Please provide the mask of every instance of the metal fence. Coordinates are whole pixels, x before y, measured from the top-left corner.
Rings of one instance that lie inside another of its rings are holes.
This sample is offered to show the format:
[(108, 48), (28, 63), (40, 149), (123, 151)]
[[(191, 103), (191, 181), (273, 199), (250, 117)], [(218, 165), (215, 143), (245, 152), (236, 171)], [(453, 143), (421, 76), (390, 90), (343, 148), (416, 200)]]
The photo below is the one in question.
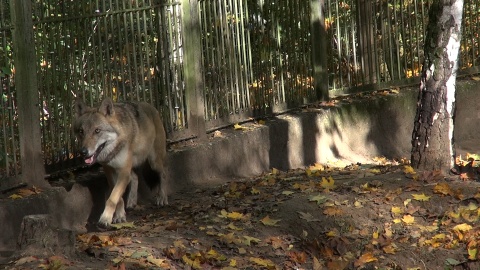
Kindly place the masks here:
[[(326, 27), (328, 38), (328, 52), (329, 87), (331, 94), (347, 93), (352, 90), (363, 91), (372, 89), (398, 85), (416, 83), (421, 71), (423, 60), (423, 48), (424, 36), (428, 19), (428, 12), (431, 0), (423, 0), (401, 1), (396, 0), (386, 1), (350, 0), (340, 1), (326, 0)], [(462, 40), (460, 62), (460, 68), (465, 72), (478, 72), (480, 49), (478, 34), (480, 29), (480, 3), (475, 0), (464, 0), (464, 19), (462, 23)]]
[(9, 6), (9, 0), (0, 0), (0, 99), (0, 176), (6, 177), (15, 176), (20, 172), (19, 152), (20, 144), (19, 146), (18, 116), (15, 109), (15, 92), (12, 77), (13, 64), (12, 60), (12, 31)]
[[(118, 100), (140, 100), (152, 103), (162, 112), (169, 139), (175, 141), (194, 137), (230, 124), (283, 111), (316, 100), (312, 52), (312, 9), (310, 0), (150, 0), (134, 1), (112, 0), (79, 1), (63, 0), (31, 0), (36, 55), (38, 86), (39, 99), (38, 110), (42, 151), (47, 172), (53, 172), (77, 165), (75, 141), (71, 130), (73, 99), (81, 94), (92, 106), (105, 96)], [(328, 59), (328, 84), (331, 95), (348, 92), (352, 89), (368, 90), (395, 85), (414, 82), (419, 74), (423, 57), (423, 41), (430, 0), (388, 1), (352, 0), (338, 1), (326, 0), (325, 5), (325, 23), (327, 50), (323, 56)], [(0, 0), (0, 79), (1, 85), (0, 122), (0, 178), (18, 175), (21, 171), (19, 138), (15, 83), (15, 72), (12, 54), (14, 50), (10, 6), (14, 0)], [(474, 0), (465, 0), (461, 63), (462, 68), (476, 69), (479, 59), (480, 5)]]
[(171, 0), (158, 4), (148, 1), (61, 1), (43, 0), (34, 2), (33, 8), (37, 56), (39, 60), (39, 88), (42, 104), (42, 145), (48, 172), (65, 166), (65, 162), (75, 161), (75, 143), (70, 125), (73, 116), (72, 107), (73, 99), (77, 96), (83, 96), (91, 106), (107, 96), (117, 100), (133, 100), (150, 102), (163, 110), (166, 124), (170, 132), (185, 128), (186, 107), (184, 103), (183, 63), (181, 15), (180, 3)]

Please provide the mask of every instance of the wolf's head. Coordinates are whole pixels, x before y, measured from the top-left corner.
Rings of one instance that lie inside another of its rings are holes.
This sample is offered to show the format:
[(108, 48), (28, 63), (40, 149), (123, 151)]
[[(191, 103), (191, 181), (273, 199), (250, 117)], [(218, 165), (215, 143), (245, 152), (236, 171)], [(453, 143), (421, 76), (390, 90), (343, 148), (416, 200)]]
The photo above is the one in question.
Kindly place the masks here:
[(114, 105), (112, 100), (106, 97), (98, 108), (92, 108), (87, 106), (81, 99), (77, 99), (75, 103), (75, 118), (73, 126), (74, 132), (80, 145), (80, 152), (84, 158), (86, 164), (91, 165), (96, 162), (101, 163), (108, 163), (110, 154), (116, 146), (118, 134), (112, 123), (115, 117)]

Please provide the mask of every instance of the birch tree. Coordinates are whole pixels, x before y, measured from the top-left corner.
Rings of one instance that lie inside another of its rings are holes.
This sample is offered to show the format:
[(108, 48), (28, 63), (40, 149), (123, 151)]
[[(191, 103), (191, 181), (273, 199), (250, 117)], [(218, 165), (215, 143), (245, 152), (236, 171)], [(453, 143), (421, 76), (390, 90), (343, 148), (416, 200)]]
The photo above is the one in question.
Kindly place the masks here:
[(432, 170), (448, 170), (454, 166), (455, 152), (453, 138), (454, 124), (456, 75), (458, 67), (458, 59), (461, 37), (461, 24), (463, 9), (463, 0), (437, 0), (432, 3), (429, 12), (429, 19), (424, 46), (425, 59), (423, 65), (412, 138), (412, 146), (411, 159), (412, 167), (419, 169)]

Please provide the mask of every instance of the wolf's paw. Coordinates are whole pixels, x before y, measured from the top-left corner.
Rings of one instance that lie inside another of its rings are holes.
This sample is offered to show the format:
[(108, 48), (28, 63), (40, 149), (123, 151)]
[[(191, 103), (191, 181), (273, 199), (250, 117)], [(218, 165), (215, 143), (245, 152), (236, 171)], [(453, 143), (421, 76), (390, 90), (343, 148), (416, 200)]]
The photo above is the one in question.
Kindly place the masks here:
[(110, 227), (112, 220), (112, 218), (111, 217), (107, 217), (107, 215), (103, 214), (102, 215), (99, 220), (97, 224), (98, 226), (102, 228), (107, 229)]
[(119, 211), (116, 211), (113, 217), (113, 219), (112, 223), (122, 223), (126, 222), (126, 213), (123, 209)]
[(169, 204), (168, 201), (168, 197), (165, 195), (159, 195), (155, 197), (155, 205), (158, 206), (164, 206)]
[(127, 198), (126, 207), (128, 209), (134, 209), (137, 205), (137, 199), (135, 195), (135, 198), (131, 198), (129, 197)]

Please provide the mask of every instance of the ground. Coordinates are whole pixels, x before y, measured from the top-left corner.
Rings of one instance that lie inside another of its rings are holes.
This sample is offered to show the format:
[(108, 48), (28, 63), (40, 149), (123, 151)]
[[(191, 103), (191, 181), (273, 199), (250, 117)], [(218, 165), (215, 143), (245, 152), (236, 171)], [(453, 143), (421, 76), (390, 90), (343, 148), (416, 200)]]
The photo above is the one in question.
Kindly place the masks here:
[(40, 266), (46, 269), (480, 269), (477, 240), (480, 236), (480, 184), (464, 175), (443, 175), (439, 172), (416, 172), (407, 165), (378, 158), (372, 165), (335, 163), (284, 172), (276, 170), (255, 178), (236, 181), (213, 187), (198, 187), (189, 191), (172, 194), (169, 207), (158, 208), (148, 205), (142, 205), (128, 212), (129, 223), (121, 224), (110, 230), (91, 232), (77, 236), (76, 255), (67, 257), (60, 254), (48, 258), (26, 257), (16, 259), (8, 265), (7, 269), (29, 269)]

